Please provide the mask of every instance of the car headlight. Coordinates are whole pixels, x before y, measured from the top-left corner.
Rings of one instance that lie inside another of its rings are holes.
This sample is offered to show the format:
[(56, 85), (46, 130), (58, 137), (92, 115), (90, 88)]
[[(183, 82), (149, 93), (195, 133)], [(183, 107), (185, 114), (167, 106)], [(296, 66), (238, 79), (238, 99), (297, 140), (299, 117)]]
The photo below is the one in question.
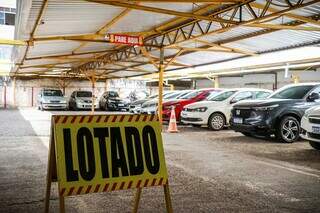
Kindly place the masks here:
[(115, 103), (115, 101), (108, 99), (108, 102), (111, 103)]
[(307, 119), (308, 119), (309, 116), (311, 111), (313, 111), (311, 109), (307, 109), (304, 114), (303, 117)]
[(200, 107), (198, 108), (194, 108), (193, 111), (198, 112), (204, 112), (209, 108), (205, 107)]
[(257, 111), (270, 111), (278, 107), (280, 105), (276, 104), (274, 105), (269, 106), (257, 107), (252, 108), (255, 109)]

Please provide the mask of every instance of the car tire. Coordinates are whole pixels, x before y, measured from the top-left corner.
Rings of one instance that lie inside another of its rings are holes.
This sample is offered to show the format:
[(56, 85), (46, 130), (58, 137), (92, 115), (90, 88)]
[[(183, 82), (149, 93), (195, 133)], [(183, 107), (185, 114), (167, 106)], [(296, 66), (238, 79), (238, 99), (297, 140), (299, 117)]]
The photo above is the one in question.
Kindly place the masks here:
[(300, 123), (295, 117), (291, 116), (286, 116), (281, 119), (280, 123), (277, 128), (276, 133), (276, 138), (282, 142), (287, 143), (292, 143), (298, 140), (299, 139), (300, 127)]
[(223, 129), (226, 123), (226, 120), (223, 114), (219, 113), (214, 113), (209, 117), (208, 121), (208, 125), (210, 129), (214, 131), (218, 131)]
[(241, 134), (243, 134), (245, 136), (249, 137), (253, 137), (253, 135), (251, 133), (247, 132), (241, 132)]
[(310, 146), (317, 150), (320, 150), (320, 143), (319, 142), (309, 141)]

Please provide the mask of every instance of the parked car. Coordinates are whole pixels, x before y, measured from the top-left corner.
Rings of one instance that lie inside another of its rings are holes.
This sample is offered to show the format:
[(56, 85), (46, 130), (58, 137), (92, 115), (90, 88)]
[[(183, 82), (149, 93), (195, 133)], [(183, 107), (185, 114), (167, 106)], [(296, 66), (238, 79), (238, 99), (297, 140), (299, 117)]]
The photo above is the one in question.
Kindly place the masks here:
[[(87, 110), (92, 108), (92, 92), (90, 91), (74, 91), (71, 95), (69, 101), (69, 108), (73, 110), (78, 110), (83, 109)], [(97, 101), (95, 101), (94, 106), (94, 108), (98, 109), (98, 105)]]
[[(301, 123), (301, 137), (309, 141), (310, 145), (315, 149), (320, 150), (320, 102), (319, 105), (311, 108), (307, 110), (302, 118)], [(320, 100), (320, 96), (316, 99)]]
[(50, 109), (67, 109), (67, 102), (61, 90), (57, 89), (42, 89), (39, 93), (37, 99), (37, 105), (39, 110)]
[(146, 98), (134, 101), (130, 103), (129, 107), (129, 111), (132, 113), (140, 113), (141, 111), (142, 104), (148, 101), (149, 100), (153, 99), (158, 97), (158, 95), (152, 95), (154, 96), (150, 96)]
[(186, 105), (183, 109), (181, 116), (181, 120), (183, 123), (195, 125), (195, 126), (208, 125), (210, 129), (215, 130), (220, 130), (224, 128), (229, 122), (231, 110), (233, 105), (238, 102), (242, 100), (253, 99), (258, 99), (265, 98), (273, 92), (271, 90), (267, 90), (254, 88), (241, 88), (239, 89), (227, 89), (217, 94), (212, 95), (208, 97), (206, 101), (202, 101)]
[[(142, 103), (141, 109), (141, 113), (148, 114), (155, 114), (157, 110), (158, 106), (158, 98), (155, 98), (148, 101), (143, 104)], [(182, 90), (180, 91), (174, 91), (166, 92), (163, 96), (163, 102), (173, 99), (178, 98), (190, 92), (190, 90)]]
[(262, 135), (269, 136), (274, 134), (279, 141), (291, 143), (299, 139), (300, 127), (300, 122), (305, 110), (318, 104), (316, 101), (318, 99), (320, 90), (320, 83), (303, 83), (301, 84), (295, 84), (286, 86), (278, 90), (266, 99), (262, 100), (244, 101), (233, 106), (230, 122), (231, 128), (236, 131), (248, 136), (253, 135)]
[(205, 89), (201, 89), (190, 92), (183, 96), (179, 97), (178, 98), (169, 100), (163, 103), (163, 111), (162, 115), (164, 121), (169, 121), (171, 113), (172, 107), (174, 107), (177, 121), (181, 120), (180, 119), (180, 115), (183, 108), (185, 106), (192, 103), (204, 100), (210, 95), (214, 94), (212, 93), (217, 93), (221, 91), (221, 89), (218, 89), (209, 88)]
[(120, 98), (118, 92), (114, 91), (108, 91), (104, 93), (103, 94), (100, 99), (99, 103), (100, 109), (110, 111), (119, 111), (123, 110), (128, 111), (129, 109), (129, 102), (124, 100)]

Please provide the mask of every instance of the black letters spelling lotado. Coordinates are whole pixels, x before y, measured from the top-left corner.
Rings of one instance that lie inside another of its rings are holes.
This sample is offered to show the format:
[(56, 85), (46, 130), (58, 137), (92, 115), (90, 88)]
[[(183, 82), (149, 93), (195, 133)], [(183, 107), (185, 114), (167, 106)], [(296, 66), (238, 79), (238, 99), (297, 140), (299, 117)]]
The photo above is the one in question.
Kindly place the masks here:
[[(69, 128), (64, 128), (63, 131), (64, 140), (65, 158), (67, 181), (79, 181), (79, 174), (84, 180), (89, 181), (95, 177), (96, 173), (95, 154), (100, 156), (101, 163), (102, 178), (139, 175), (146, 169), (152, 174), (157, 174), (160, 167), (156, 135), (154, 129), (148, 125), (143, 128), (141, 138), (137, 128), (133, 127), (124, 127), (125, 137), (125, 142), (123, 142), (120, 131), (120, 127), (105, 127), (93, 128), (93, 136), (88, 128), (84, 127), (80, 128), (77, 133), (77, 141), (79, 170), (75, 170), (73, 166), (73, 161), (71, 139), (71, 132)], [(111, 156), (107, 156), (106, 147), (106, 143), (111, 143)], [(94, 150), (94, 138), (98, 138), (95, 141), (99, 143), (99, 150)], [(108, 160), (111, 160), (111, 169), (110, 171), (108, 165)], [(127, 151), (127, 155), (125, 154), (124, 143), (126, 143)], [(145, 164), (147, 168), (143, 168)], [(87, 158), (88, 165), (86, 162)]]

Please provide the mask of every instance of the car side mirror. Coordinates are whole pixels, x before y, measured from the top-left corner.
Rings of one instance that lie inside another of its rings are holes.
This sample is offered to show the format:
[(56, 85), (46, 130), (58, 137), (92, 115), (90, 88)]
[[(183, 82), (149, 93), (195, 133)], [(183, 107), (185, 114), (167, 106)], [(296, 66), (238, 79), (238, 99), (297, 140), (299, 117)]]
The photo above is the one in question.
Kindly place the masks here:
[(319, 93), (312, 93), (308, 96), (307, 100), (310, 102), (312, 102), (318, 99), (320, 99), (320, 97)]
[(230, 102), (230, 104), (233, 104), (238, 102), (238, 100), (236, 99), (231, 99)]

